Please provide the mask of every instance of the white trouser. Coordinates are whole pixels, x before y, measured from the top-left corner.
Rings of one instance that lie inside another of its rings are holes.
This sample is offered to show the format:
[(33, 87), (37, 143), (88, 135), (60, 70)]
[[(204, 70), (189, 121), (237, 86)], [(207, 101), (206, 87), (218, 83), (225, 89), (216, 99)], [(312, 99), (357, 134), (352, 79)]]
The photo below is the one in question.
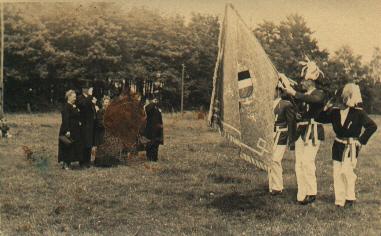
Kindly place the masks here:
[(283, 173), (282, 165), (281, 163), (286, 149), (286, 145), (276, 145), (272, 156), (271, 165), (269, 171), (269, 189), (271, 193), (273, 191), (271, 190), (282, 191), (283, 189), (283, 182), (282, 171)]
[(315, 160), (320, 144), (319, 142), (314, 146), (311, 141), (305, 144), (301, 137), (295, 142), (295, 169), (297, 181), (298, 188), (297, 199), (299, 201), (303, 201), (307, 195), (317, 195), (317, 184), (315, 170), (316, 172)]
[(333, 174), (334, 180), (335, 202), (336, 205), (344, 206), (346, 200), (356, 200), (355, 193), (355, 184), (357, 177), (354, 171), (358, 160), (354, 157), (352, 160), (349, 156), (348, 158), (348, 153), (345, 153), (345, 157), (343, 162), (333, 160)]

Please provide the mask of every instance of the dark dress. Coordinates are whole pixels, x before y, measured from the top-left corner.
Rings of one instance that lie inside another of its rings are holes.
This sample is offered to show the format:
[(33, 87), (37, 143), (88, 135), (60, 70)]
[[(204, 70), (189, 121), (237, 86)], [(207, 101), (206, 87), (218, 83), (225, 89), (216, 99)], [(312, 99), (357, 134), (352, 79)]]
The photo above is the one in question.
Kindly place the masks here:
[(104, 117), (105, 111), (102, 107), (96, 114), (96, 118), (94, 132), (94, 146), (98, 146), (104, 143), (105, 130), (104, 123)]
[(147, 145), (146, 149), (147, 157), (149, 161), (157, 161), (158, 159), (158, 152), (159, 146), (160, 144), (164, 144), (163, 131), (163, 123), (161, 110), (158, 108), (156, 104), (151, 103), (146, 106), (145, 109), (147, 115), (146, 126), (144, 132), (144, 136), (150, 140), (150, 141)]
[[(361, 108), (349, 108), (349, 110), (345, 121), (343, 125), (341, 125), (341, 118), (340, 109), (336, 108), (329, 109), (331, 110), (321, 112), (317, 118), (317, 121), (323, 123), (331, 123), (337, 138), (344, 140), (349, 138), (353, 138), (357, 139), (362, 145), (366, 145), (368, 141), (373, 134), (377, 130), (377, 126), (375, 122), (369, 118), (365, 111)], [(332, 151), (332, 159), (338, 161), (342, 161), (343, 153), (346, 145), (342, 143), (335, 140), (333, 144)], [(356, 156), (358, 156), (359, 149), (356, 149)], [(361, 131), (364, 127), (364, 132)]]
[(80, 114), (78, 109), (72, 105), (68, 103), (66, 103), (63, 108), (61, 113), (62, 115), (62, 123), (59, 132), (59, 136), (64, 135), (68, 132), (70, 132), (70, 139), (74, 142), (70, 145), (66, 145), (59, 140), (58, 162), (62, 161), (69, 164), (71, 162), (80, 161), (82, 157), (82, 146), (80, 132), (81, 125), (80, 120)]
[(94, 135), (94, 126), (95, 122), (96, 114), (94, 106), (92, 102), (92, 96), (89, 96), (85, 97), (84, 95), (80, 95), (77, 101), (77, 105), (80, 111), (80, 119), (82, 124), (81, 129), (81, 140), (83, 144), (83, 159), (82, 159), (80, 164), (89, 164), (91, 159), (91, 148), (93, 147)]

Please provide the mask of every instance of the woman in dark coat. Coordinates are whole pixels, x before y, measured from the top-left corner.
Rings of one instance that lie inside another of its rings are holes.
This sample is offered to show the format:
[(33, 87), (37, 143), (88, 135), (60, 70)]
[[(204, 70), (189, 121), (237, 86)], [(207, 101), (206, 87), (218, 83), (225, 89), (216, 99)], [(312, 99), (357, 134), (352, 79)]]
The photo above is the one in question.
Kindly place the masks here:
[(62, 141), (60, 137), (59, 142), (58, 162), (62, 164), (63, 169), (69, 169), (71, 162), (81, 161), (82, 155), (82, 148), (80, 132), (80, 126), (81, 126), (79, 109), (75, 106), (76, 97), (76, 93), (72, 90), (68, 90), (65, 95), (67, 102), (63, 107), (62, 112), (62, 122), (59, 133), (59, 136), (65, 136), (71, 140), (72, 142), (69, 144)]
[(102, 104), (102, 108), (98, 110), (96, 114), (95, 131), (94, 144), (96, 147), (96, 153), (94, 163), (95, 166), (102, 167), (110, 167), (118, 163), (118, 161), (108, 149), (114, 144), (115, 144), (110, 135), (107, 135), (104, 123), (104, 117), (106, 110), (109, 105), (111, 101), (110, 97), (104, 96)]
[(96, 119), (95, 123), (94, 140), (94, 146), (98, 147), (100, 145), (104, 143), (105, 128), (104, 125), (104, 117), (105, 111), (110, 103), (110, 97), (106, 96), (103, 98), (102, 107), (100, 110), (96, 105)]

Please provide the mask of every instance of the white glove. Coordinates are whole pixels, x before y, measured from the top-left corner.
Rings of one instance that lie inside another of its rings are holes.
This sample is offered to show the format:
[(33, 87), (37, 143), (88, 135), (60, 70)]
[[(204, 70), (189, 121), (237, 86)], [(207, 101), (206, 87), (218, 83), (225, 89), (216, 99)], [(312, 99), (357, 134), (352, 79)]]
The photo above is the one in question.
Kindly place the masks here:
[(291, 87), (289, 79), (282, 73), (279, 73), (279, 77), (283, 88), (286, 89), (290, 88)]
[(67, 132), (66, 132), (65, 136), (70, 137), (70, 131), (69, 131)]

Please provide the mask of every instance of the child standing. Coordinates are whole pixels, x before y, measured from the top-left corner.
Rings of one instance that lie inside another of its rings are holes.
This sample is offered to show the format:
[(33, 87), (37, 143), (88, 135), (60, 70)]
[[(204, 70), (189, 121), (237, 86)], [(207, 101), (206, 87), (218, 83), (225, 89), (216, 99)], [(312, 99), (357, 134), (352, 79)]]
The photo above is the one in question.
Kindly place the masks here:
[[(357, 157), (361, 148), (361, 146), (366, 145), (373, 133), (377, 130), (377, 126), (374, 121), (370, 118), (362, 108), (358, 107), (358, 104), (362, 102), (360, 90), (359, 86), (353, 83), (349, 83), (344, 86), (341, 96), (341, 104), (335, 107), (329, 102), (324, 109), (324, 111), (319, 114), (317, 121), (324, 123), (331, 123), (336, 136), (332, 149), (333, 171), (335, 198), (335, 205), (339, 207), (352, 206), (356, 199), (355, 194), (355, 182), (357, 178), (356, 174), (354, 172), (357, 162)], [(362, 128), (364, 128), (364, 132), (362, 132)]]

